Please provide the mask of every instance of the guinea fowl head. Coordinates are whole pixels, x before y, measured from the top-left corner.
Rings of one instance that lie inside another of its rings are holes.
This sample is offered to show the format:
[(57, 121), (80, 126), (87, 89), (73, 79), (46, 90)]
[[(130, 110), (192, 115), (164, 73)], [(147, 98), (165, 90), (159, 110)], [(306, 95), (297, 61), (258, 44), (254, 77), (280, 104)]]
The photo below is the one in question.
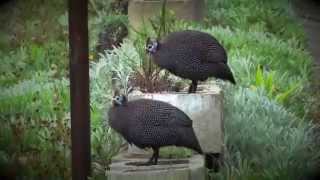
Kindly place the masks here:
[(112, 99), (113, 101), (113, 105), (116, 106), (125, 106), (127, 102), (127, 97), (124, 95), (117, 95)]
[(157, 40), (153, 40), (155, 39), (151, 40), (152, 39), (148, 38), (146, 44), (146, 51), (151, 54), (156, 53), (159, 48), (159, 41)]

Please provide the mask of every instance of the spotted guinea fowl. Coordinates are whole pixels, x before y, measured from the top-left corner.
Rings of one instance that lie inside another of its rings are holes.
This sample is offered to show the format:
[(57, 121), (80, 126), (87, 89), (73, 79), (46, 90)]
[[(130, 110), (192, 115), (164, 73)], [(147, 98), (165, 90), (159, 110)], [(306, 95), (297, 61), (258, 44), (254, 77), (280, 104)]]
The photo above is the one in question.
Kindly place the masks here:
[(201, 154), (202, 152), (201, 148), (193, 130), (192, 121), (186, 114), (177, 108), (167, 103), (160, 101), (144, 99), (129, 101), (128, 102), (126, 96), (122, 95), (113, 97), (113, 105), (109, 111), (109, 123), (111, 127), (119, 133), (127, 140), (129, 144), (133, 144), (140, 148), (153, 148), (153, 155), (145, 165), (157, 164), (159, 153), (159, 148), (165, 146), (170, 146), (172, 145), (186, 147), (194, 150)]
[(197, 82), (206, 80), (209, 77), (213, 77), (229, 81), (235, 85), (235, 80), (231, 71), (227, 64), (227, 55), (225, 50), (219, 42), (212, 36), (210, 34), (198, 31), (188, 30), (177, 32), (171, 33), (166, 37), (160, 41), (156, 40), (150, 40), (148, 37), (146, 48), (154, 62), (162, 68), (166, 69), (170, 72), (180, 77), (192, 80), (189, 90), (189, 93), (195, 93), (197, 88)]

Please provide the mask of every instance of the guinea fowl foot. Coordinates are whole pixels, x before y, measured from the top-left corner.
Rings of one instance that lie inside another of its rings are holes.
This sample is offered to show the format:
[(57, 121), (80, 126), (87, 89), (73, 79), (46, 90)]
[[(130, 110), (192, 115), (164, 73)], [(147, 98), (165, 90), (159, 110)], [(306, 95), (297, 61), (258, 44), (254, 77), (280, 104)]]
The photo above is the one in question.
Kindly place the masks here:
[(152, 156), (147, 163), (150, 163), (152, 165), (157, 165), (159, 154), (159, 148), (152, 148), (153, 150), (153, 155)]
[(152, 157), (146, 162), (135, 162), (134, 165), (137, 166), (147, 166), (156, 165), (154, 161), (153, 162), (154, 158), (154, 155), (152, 155)]
[(141, 162), (134, 164), (137, 166), (146, 166), (157, 165), (159, 154), (159, 150), (158, 148), (154, 148), (153, 150), (153, 154), (151, 158), (146, 162)]
[(157, 165), (157, 164), (154, 160), (150, 159), (150, 160), (144, 163), (147, 165)]
[(197, 87), (197, 81), (192, 81), (192, 83), (191, 83), (189, 88), (188, 93), (196, 93)]

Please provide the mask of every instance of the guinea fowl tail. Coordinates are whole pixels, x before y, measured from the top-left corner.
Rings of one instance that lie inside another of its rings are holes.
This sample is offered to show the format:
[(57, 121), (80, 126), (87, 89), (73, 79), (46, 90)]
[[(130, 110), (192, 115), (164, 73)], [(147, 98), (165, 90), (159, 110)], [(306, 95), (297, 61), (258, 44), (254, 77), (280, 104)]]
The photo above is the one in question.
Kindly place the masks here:
[(230, 70), (231, 76), (230, 74), (230, 78), (228, 79), (232, 84), (236, 84), (236, 82), (234, 78), (232, 73), (231, 72)]
[(203, 153), (203, 152), (196, 136), (192, 128), (187, 128), (185, 129), (180, 131), (180, 136), (181, 138), (179, 143), (178, 141), (178, 146), (183, 146), (194, 150), (201, 154)]
[(199, 143), (196, 139), (196, 144), (194, 148), (193, 146), (193, 150), (197, 151), (199, 154), (203, 154), (202, 148), (201, 148)]
[(215, 72), (216, 72), (215, 75), (216, 77), (221, 79), (230, 81), (232, 84), (236, 84), (236, 81), (235, 80), (232, 72), (228, 65), (224, 63), (219, 63), (219, 65), (214, 67), (215, 69), (214, 73)]

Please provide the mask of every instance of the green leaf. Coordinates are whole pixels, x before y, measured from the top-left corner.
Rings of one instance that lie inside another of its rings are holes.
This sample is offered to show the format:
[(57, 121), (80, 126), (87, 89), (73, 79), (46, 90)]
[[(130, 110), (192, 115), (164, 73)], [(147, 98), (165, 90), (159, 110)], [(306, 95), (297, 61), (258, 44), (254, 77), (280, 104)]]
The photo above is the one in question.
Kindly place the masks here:
[(264, 79), (262, 71), (261, 66), (258, 66), (256, 73), (256, 86), (260, 86), (258, 87), (264, 86)]
[(274, 72), (272, 72), (268, 74), (267, 77), (266, 81), (264, 83), (266, 84), (264, 84), (267, 91), (269, 97), (272, 96), (274, 88), (273, 80), (274, 74)]
[(297, 90), (300, 85), (300, 83), (298, 83), (293, 85), (289, 88), (289, 89), (284, 92), (283, 92), (279, 94), (275, 97), (276, 101), (280, 103), (284, 103), (290, 96), (292, 94)]

